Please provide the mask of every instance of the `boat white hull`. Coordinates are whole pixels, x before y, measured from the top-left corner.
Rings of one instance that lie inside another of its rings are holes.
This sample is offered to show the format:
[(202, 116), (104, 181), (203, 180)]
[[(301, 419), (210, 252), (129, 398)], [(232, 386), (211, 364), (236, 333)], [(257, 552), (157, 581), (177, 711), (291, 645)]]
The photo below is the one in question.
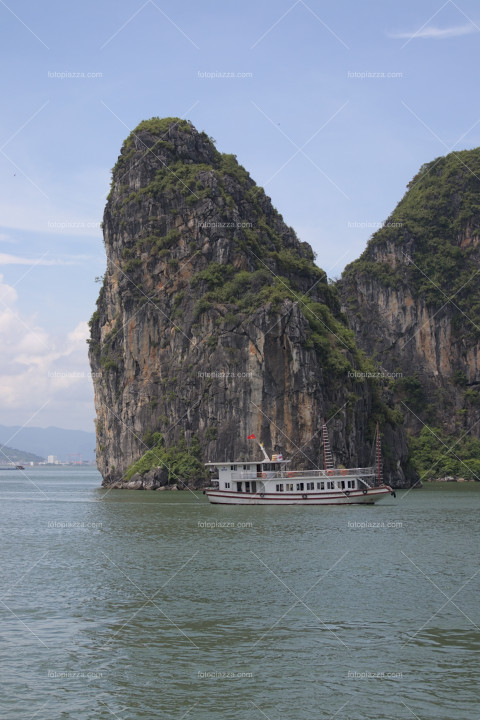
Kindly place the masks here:
[(348, 495), (343, 491), (294, 493), (267, 493), (263, 494), (238, 492), (223, 490), (205, 490), (210, 503), (217, 504), (248, 505), (338, 505), (361, 504), (372, 504), (390, 495), (393, 491), (388, 485), (366, 490), (351, 490)]

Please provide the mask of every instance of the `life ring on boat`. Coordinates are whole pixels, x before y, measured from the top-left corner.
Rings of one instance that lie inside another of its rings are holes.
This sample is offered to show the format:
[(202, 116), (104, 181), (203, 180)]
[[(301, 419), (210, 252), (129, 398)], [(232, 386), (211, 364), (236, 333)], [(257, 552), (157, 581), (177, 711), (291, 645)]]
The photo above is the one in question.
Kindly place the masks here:
[(345, 490), (345, 495), (348, 496), (350, 495), (350, 491), (348, 489), (346, 492)]
[(302, 497), (303, 500), (306, 500), (308, 496), (306, 495), (308, 494), (303, 494)]
[(264, 492), (261, 492), (260, 495), (261, 498), (263, 498), (265, 494)]
[(287, 477), (290, 478), (294, 477), (294, 472), (292, 471), (290, 471), (287, 473)]
[(261, 476), (264, 479), (268, 478), (267, 477), (267, 473), (263, 472), (262, 471)]
[(335, 474), (335, 471), (330, 469), (331, 470), (327, 470), (327, 476), (331, 477), (332, 476)]
[(365, 495), (369, 492), (368, 491), (365, 487), (362, 492), (363, 492), (364, 496)]
[(342, 469), (341, 471), (341, 475), (344, 476), (346, 476), (348, 473), (347, 469)]

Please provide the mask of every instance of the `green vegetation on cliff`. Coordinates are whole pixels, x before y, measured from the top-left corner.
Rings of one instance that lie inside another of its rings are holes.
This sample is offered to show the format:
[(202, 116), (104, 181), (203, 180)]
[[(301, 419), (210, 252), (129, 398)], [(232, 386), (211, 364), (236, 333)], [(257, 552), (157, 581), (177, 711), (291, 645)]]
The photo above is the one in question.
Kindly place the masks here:
[(130, 466), (125, 475), (125, 480), (128, 481), (137, 473), (142, 476), (152, 469), (159, 468), (168, 471), (168, 483), (172, 484), (177, 482), (186, 484), (190, 482), (205, 479), (207, 475), (205, 468), (201, 460), (201, 449), (197, 437), (194, 435), (189, 446), (183, 438), (177, 444), (166, 447), (163, 436), (159, 433), (149, 433), (144, 442), (149, 448), (135, 463)]
[(127, 147), (131, 144), (135, 136), (144, 131), (154, 136), (161, 135), (167, 135), (172, 126), (183, 132), (190, 133), (192, 130), (192, 124), (188, 121), (184, 119), (172, 117), (163, 118), (157, 117), (153, 117), (151, 118), (140, 122), (134, 130), (129, 136), (125, 142)]
[[(345, 269), (344, 278), (347, 282), (359, 275), (374, 278), (387, 287), (406, 286), (415, 298), (422, 297), (430, 308), (438, 311), (452, 300), (463, 315), (460, 332), (466, 332), (474, 339), (480, 338), (480, 294), (476, 280), (480, 262), (478, 243), (480, 236), (480, 147), (473, 150), (452, 153), (424, 165), (409, 184), (406, 193), (382, 228), (373, 235), (364, 253)], [(395, 263), (391, 263), (393, 251), (397, 255)]]
[(427, 480), (445, 476), (462, 477), (468, 480), (480, 481), (480, 439), (469, 437), (461, 440), (459, 436), (448, 434), (437, 428), (432, 428), (425, 426), (418, 436), (410, 438), (410, 447), (413, 464), (421, 479)]

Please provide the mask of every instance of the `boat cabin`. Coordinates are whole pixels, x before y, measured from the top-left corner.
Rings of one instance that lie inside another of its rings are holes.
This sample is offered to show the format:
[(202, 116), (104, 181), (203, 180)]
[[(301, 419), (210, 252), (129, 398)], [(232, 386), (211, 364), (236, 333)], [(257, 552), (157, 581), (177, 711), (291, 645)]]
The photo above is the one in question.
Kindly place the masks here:
[(364, 486), (358, 482), (358, 471), (348, 469), (303, 471), (305, 470), (289, 471), (288, 466), (291, 460), (276, 460), (274, 455), (271, 459), (258, 462), (241, 462), (205, 463), (210, 469), (218, 468), (218, 486), (219, 491), (235, 492), (248, 494), (265, 492), (274, 493), (284, 493), (325, 492), (338, 491), (342, 492), (356, 490)]
[(287, 464), (291, 461), (282, 459), (278, 460), (273, 455), (272, 459), (252, 462), (206, 463), (206, 466), (212, 468), (218, 468), (218, 476), (219, 489), (239, 492), (252, 493), (257, 493), (261, 487), (265, 485), (266, 480), (284, 476)]

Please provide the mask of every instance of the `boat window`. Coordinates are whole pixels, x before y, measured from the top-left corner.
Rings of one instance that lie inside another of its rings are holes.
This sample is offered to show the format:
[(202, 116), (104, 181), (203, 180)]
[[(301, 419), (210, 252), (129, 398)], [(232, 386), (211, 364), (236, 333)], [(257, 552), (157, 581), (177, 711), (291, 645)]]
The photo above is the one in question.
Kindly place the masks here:
[(276, 487), (276, 491), (279, 492), (283, 492), (284, 490), (284, 485), (282, 484), (277, 484)]
[(308, 482), (306, 485), (306, 489), (309, 490), (314, 490), (315, 485), (314, 482)]
[(323, 482), (317, 482), (317, 489), (322, 490), (326, 489), (325, 488), (325, 483)]
[(237, 482), (237, 492), (242, 492), (242, 482)]
[(339, 484), (339, 488), (344, 489), (345, 489), (345, 481), (340, 481)]
[(327, 489), (334, 489), (334, 482), (332, 481), (327, 481)]
[(225, 484), (225, 488), (227, 489), (230, 488), (230, 482), (226, 482)]
[(355, 486), (355, 481), (353, 480), (349, 480), (347, 483), (348, 488), (349, 488), (353, 489)]
[(286, 490), (289, 491), (293, 491), (294, 487), (292, 483), (287, 483), (286, 486)]
[(303, 491), (304, 489), (304, 483), (297, 483), (296, 486), (296, 490), (299, 491)]
[(237, 466), (235, 465), (231, 465), (230, 469), (232, 470), (230, 471), (235, 471), (237, 470)]

